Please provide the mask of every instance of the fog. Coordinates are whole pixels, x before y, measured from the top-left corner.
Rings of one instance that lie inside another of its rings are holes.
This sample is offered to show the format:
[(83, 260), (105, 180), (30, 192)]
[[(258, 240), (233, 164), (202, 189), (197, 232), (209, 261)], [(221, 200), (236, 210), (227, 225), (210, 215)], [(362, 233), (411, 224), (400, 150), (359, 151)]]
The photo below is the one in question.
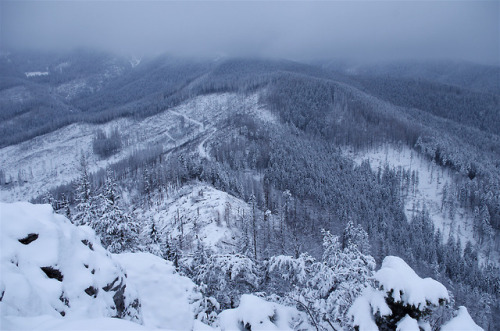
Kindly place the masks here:
[(162, 53), (196, 56), (244, 56), (277, 57), (305, 61), (319, 59), (348, 59), (370, 61), (401, 59), (425, 59), (446, 58), (500, 65), (499, 2), (446, 1), (434, 2), (420, 1), (398, 2), (389, 1), (355, 2), (228, 2), (116, 1), (103, 2), (93, 1), (70, 2), (56, 1), (1, 1), (1, 50), (29, 49), (42, 50), (68, 50), (81, 47), (100, 49), (128, 54), (144, 55)]

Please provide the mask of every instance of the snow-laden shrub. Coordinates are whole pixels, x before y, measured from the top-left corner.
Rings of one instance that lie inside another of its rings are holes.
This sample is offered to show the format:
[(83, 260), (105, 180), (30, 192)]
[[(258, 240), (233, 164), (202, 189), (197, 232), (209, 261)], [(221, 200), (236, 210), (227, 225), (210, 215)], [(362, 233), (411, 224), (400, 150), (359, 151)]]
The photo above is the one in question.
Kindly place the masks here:
[[(281, 256), (271, 257), (264, 267), (266, 277), (264, 281), (265, 289), (268, 293), (275, 293), (277, 297), (270, 295), (268, 299), (288, 305), (294, 305), (300, 310), (307, 314), (310, 324), (320, 330), (342, 329), (348, 327), (350, 322), (347, 311), (357, 297), (369, 286), (375, 265), (375, 261), (370, 255), (366, 255), (360, 251), (358, 247), (367, 247), (365, 230), (352, 224), (347, 227), (343, 237), (344, 245), (339, 237), (333, 235), (327, 231), (323, 231), (323, 240), (324, 252), (322, 261), (316, 261), (310, 256), (303, 254), (297, 258), (289, 256)], [(357, 232), (353, 236), (353, 229)]]
[(94, 317), (117, 317), (142, 322), (140, 303), (135, 290), (128, 282), (124, 270), (101, 245), (93, 230), (87, 226), (77, 227), (63, 216), (54, 213), (50, 205), (35, 205), (24, 202), (8, 204), (0, 202), (0, 270), (1, 310), (3, 315), (30, 316), (44, 315)]
[(283, 296), (290, 292), (296, 287), (304, 286), (310, 277), (310, 267), (316, 261), (312, 257), (306, 254), (302, 254), (297, 258), (282, 255), (274, 256), (264, 263), (265, 277), (265, 286), (267, 290), (277, 295)]
[(209, 257), (205, 264), (201, 265), (195, 270), (193, 280), (207, 289), (205, 295), (215, 297), (223, 308), (234, 308), (237, 304), (241, 294), (254, 292), (258, 287), (260, 281), (256, 264), (252, 259), (240, 254), (217, 254)]

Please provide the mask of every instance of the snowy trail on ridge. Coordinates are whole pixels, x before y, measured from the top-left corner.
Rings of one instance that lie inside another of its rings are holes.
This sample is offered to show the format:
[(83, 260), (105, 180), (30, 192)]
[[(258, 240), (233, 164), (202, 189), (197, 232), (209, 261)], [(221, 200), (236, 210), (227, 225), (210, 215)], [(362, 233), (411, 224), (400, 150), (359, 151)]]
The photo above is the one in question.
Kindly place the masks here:
[(212, 132), (209, 133), (199, 144), (197, 149), (199, 154), (201, 158), (205, 158), (209, 160), (211, 159), (206, 146), (204, 146), (207, 141), (214, 135), (217, 130), (216, 128), (212, 128)]
[[(207, 141), (214, 135), (217, 130), (215, 127), (212, 127), (210, 132), (200, 143), (197, 148), (197, 150), (201, 158), (205, 158), (209, 160), (210, 160), (210, 156), (208, 152), (206, 147), (204, 146)], [(171, 113), (180, 116), (184, 117), (184, 119), (193, 123), (199, 126), (200, 128), (200, 133), (204, 133), (204, 132), (208, 131), (204, 124), (203, 123), (192, 118), (184, 114), (177, 112), (178, 111), (169, 110)]]

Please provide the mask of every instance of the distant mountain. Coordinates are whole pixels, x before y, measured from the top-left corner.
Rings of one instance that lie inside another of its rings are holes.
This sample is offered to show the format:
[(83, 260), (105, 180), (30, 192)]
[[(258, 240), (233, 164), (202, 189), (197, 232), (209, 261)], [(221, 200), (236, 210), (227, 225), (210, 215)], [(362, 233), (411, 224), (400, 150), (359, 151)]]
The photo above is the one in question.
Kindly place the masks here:
[(425, 80), (438, 83), (455, 86), (479, 92), (484, 92), (498, 94), (500, 93), (500, 67), (491, 65), (485, 65), (462, 61), (440, 60), (431, 60), (427, 61), (401, 61), (382, 64), (364, 65), (352, 65), (326, 64), (325, 67), (331, 69), (339, 69), (350, 75), (359, 76), (373, 76)]

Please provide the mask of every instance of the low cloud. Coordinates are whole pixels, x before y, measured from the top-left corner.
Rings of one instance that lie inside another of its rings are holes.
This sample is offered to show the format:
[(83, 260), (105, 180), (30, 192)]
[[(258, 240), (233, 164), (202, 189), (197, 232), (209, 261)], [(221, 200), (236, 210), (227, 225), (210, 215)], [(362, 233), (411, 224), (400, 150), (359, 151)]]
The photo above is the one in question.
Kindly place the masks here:
[(276, 57), (303, 60), (336, 58), (362, 60), (373, 60), (447, 58), (494, 64), (500, 62), (499, 2), (444, 1), (440, 2), (414, 1), (405, 2), (381, 1), (345, 2), (284, 2), (208, 1), (204, 2), (140, 1), (1, 1), (1, 49), (19, 49), (65, 50), (81, 47), (88, 47), (124, 53), (145, 54), (167, 53), (196, 56), (251, 56)]

